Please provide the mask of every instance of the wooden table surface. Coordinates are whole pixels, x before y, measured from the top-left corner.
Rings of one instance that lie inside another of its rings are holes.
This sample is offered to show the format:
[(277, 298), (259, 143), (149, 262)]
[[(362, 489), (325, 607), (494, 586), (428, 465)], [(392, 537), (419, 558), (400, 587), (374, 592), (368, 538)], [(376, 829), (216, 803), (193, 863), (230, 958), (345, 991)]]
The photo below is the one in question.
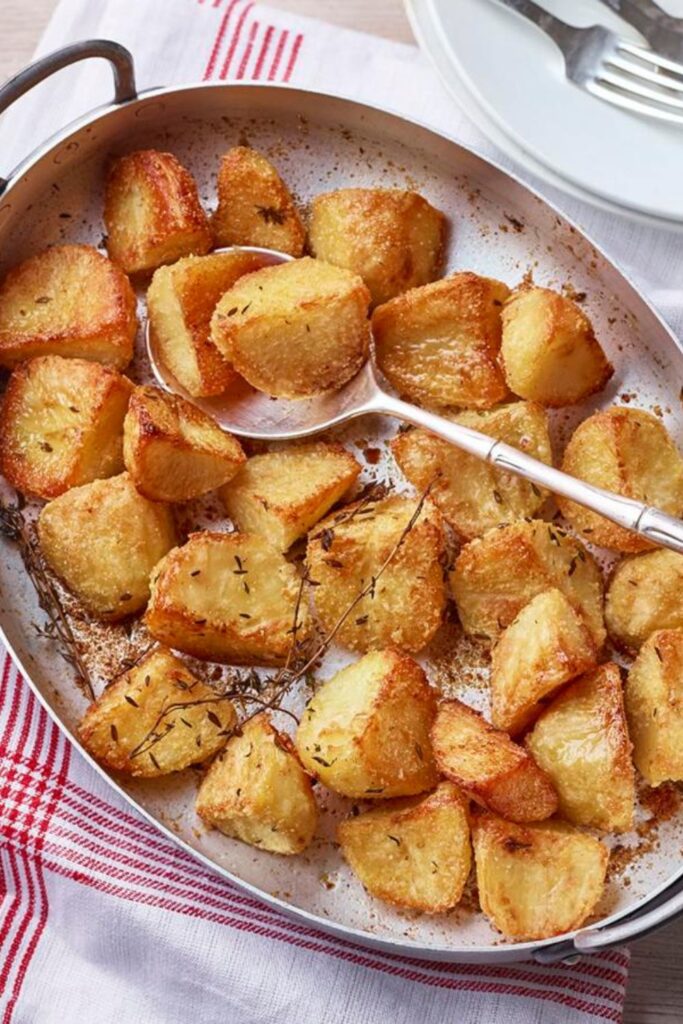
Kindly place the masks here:
[[(681, 1024), (683, 1017), (683, 919), (634, 945), (624, 1024)], [(325, 19), (331, 22), (411, 43), (413, 38), (400, 0), (345, 0), (344, 4), (336, 0), (269, 0), (271, 6)], [(21, 67), (30, 59), (34, 47), (55, 5), (56, 0), (2, 0), (3, 31), (0, 35), (0, 81)]]

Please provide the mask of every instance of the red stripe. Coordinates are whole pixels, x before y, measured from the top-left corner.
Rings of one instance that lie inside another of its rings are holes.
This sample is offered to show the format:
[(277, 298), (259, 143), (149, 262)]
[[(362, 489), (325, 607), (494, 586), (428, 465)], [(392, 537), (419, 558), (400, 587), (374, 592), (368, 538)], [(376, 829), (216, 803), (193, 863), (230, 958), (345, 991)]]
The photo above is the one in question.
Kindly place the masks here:
[[(21, 947), (35, 914), (36, 892), (30, 867), (31, 862), (27, 854), (19, 851), (18, 856), (25, 869), (26, 887), (20, 880), (20, 873), (14, 860), (11, 861), (15, 890), (21, 894), (21, 900), (24, 910), (23, 916), (15, 933), (5, 962), (0, 973), (0, 990), (6, 990), (15, 959)], [(9, 1024), (11, 1019), (18, 995), (17, 978), (7, 1001), (1, 1024)]]
[(205, 70), (203, 77), (204, 81), (210, 79), (213, 75), (218, 58), (228, 26), (231, 15), (237, 5), (242, 0), (230, 0), (229, 5), (224, 14), (219, 25), (214, 42)]
[(14, 675), (14, 686), (9, 685), (10, 674), (13, 664), (10, 658), (6, 657), (0, 681), (0, 707), (4, 708), (8, 699), (10, 700), (10, 706), (0, 739), (0, 751), (5, 744), (9, 744), (16, 720), (22, 687), (15, 669)]
[(232, 36), (228, 51), (220, 72), (219, 77), (222, 81), (227, 78), (230, 65), (234, 56), (247, 15), (254, 5), (249, 3), (243, 8)]
[(254, 43), (259, 26), (259, 21), (254, 21), (251, 26), (247, 43), (236, 75), (236, 79), (243, 79), (247, 65), (253, 51)]
[(283, 77), (284, 83), (289, 81), (297, 59), (303, 40), (303, 36), (300, 32), (295, 38), (287, 65)]
[(254, 70), (253, 75), (253, 80), (258, 80), (260, 77), (275, 29), (273, 25), (269, 25), (266, 30), (264, 37)]
[(289, 35), (289, 31), (285, 29), (281, 31), (274, 56), (268, 76), (268, 80), (271, 81), (275, 79), (286, 41)]

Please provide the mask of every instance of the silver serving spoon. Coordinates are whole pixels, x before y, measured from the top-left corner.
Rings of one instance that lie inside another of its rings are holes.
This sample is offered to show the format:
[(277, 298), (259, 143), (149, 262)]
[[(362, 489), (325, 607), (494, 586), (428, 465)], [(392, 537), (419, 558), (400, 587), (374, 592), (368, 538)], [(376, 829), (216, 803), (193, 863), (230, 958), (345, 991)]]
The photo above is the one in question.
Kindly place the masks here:
[[(656, 544), (683, 553), (683, 522), (655, 508), (594, 486), (547, 465), (505, 443), (398, 399), (384, 390), (378, 378), (372, 354), (356, 376), (340, 389), (310, 399), (292, 400), (273, 398), (244, 384), (234, 388), (224, 395), (211, 398), (191, 398), (162, 364), (147, 324), (146, 345), (152, 370), (160, 386), (187, 399), (209, 414), (225, 429), (238, 436), (262, 440), (291, 440), (307, 437), (367, 414), (387, 415), (423, 428), (482, 460), (582, 505)], [(289, 261), (293, 257), (272, 250), (253, 247), (239, 247), (240, 251), (254, 252), (263, 256), (264, 266)]]

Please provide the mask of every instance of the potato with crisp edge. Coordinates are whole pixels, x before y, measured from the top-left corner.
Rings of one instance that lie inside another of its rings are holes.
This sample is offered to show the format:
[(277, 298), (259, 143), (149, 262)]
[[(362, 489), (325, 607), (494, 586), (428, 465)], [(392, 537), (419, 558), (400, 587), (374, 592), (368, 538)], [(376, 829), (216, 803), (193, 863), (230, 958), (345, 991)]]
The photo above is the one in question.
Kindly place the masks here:
[(433, 751), (438, 770), (447, 778), (454, 782), (476, 801), (491, 810), (513, 821), (533, 821), (545, 819), (555, 813), (558, 804), (556, 792), (549, 777), (535, 762), (530, 754), (511, 740), (507, 734), (493, 727), (475, 710), (455, 698), (442, 702), (438, 707), (431, 735)]
[(222, 354), (252, 386), (270, 395), (289, 398), (305, 398), (342, 386), (359, 371), (368, 356), (369, 332), (367, 313), (369, 293), (359, 276), (306, 256), (301, 259), (264, 268), (241, 279), (222, 296), (212, 317), (211, 339)]
[[(392, 452), (402, 472), (415, 487), (422, 491), (433, 480), (430, 496), (448, 522), (464, 540), (470, 540), (500, 523), (524, 518), (539, 511), (548, 494), (530, 483), (483, 462), (424, 430), (415, 429), (399, 433), (391, 443)], [(518, 402), (485, 412), (468, 412), (450, 417), (456, 422), (506, 442), (551, 466), (552, 460), (547, 415), (541, 406), (531, 403)]]
[[(652, 414), (639, 409), (624, 407), (613, 407), (595, 413), (580, 424), (574, 432), (565, 450), (562, 466), (563, 471), (597, 486), (656, 507), (674, 516), (683, 515), (683, 460), (661, 421)], [(558, 497), (558, 506), (575, 529), (595, 544), (626, 553), (635, 553), (652, 548), (652, 544), (642, 537), (567, 499)]]
[(500, 360), (509, 389), (520, 397), (554, 407), (574, 404), (602, 389), (613, 374), (613, 369), (596, 338), (590, 320), (572, 299), (548, 289), (526, 285), (513, 292), (505, 304), (502, 314), (502, 340)]
[(147, 497), (155, 501), (185, 502), (218, 488), (232, 478), (246, 462), (246, 457), (239, 443), (232, 435), (221, 429), (213, 419), (192, 403), (155, 387), (137, 387), (132, 395), (124, 424), (124, 454), (125, 464), (138, 490)]
[(305, 602), (299, 600), (301, 583), (294, 567), (263, 538), (247, 534), (203, 531), (193, 534), (183, 546), (175, 548), (153, 568), (151, 583), (151, 597), (145, 619), (146, 627), (157, 640), (200, 659), (234, 664), (279, 665), (285, 662), (294, 642), (306, 639), (309, 631), (309, 615)]
[(285, 551), (302, 536), (344, 496), (357, 480), (361, 470), (360, 465), (342, 445), (334, 443), (310, 442), (251, 457), (234, 478), (220, 490), (220, 494), (229, 516), (241, 530), (264, 536), (281, 551)]
[(186, 665), (166, 648), (158, 646), (129, 670), (113, 681), (87, 710), (78, 727), (78, 735), (85, 748), (100, 763), (113, 770), (139, 777), (155, 777), (178, 771), (207, 759), (224, 747), (237, 722), (237, 715), (231, 703), (222, 698), (208, 685), (191, 673)]
[(596, 838), (560, 821), (521, 825), (511, 823), (490, 813), (477, 813), (471, 822), (479, 899), (482, 910), (492, 923), (506, 938), (516, 941), (541, 940), (565, 933), (579, 927), (593, 911), (603, 892), (609, 853), (606, 847)]
[(247, 146), (231, 148), (222, 158), (217, 182), (218, 206), (212, 218), (212, 229), (218, 246), (252, 246), (268, 248), (299, 257), (303, 253), (306, 237), (306, 233), (290, 192), (272, 163), (261, 154)]
[(548, 773), (558, 793), (560, 815), (572, 823), (613, 832), (626, 832), (632, 830), (635, 796), (634, 773), (631, 758), (631, 744), (626, 723), (623, 692), (619, 667), (608, 662), (572, 683), (545, 709), (526, 738), (526, 744), (539, 766)]
[(55, 246), (42, 251), (10, 270), (0, 286), (0, 366), (12, 369), (18, 362), (46, 355), (84, 358), (119, 369), (126, 367), (133, 357), (133, 345), (137, 327), (135, 294), (125, 274), (96, 249), (88, 245), (71, 244)]
[(50, 502), (41, 511), (37, 526), (41, 550), (48, 565), (63, 582), (79, 599), (87, 610), (100, 619), (116, 621), (143, 609), (150, 594), (149, 575), (154, 566), (176, 544), (176, 532), (171, 510), (167, 505), (150, 501), (137, 492), (128, 472), (73, 488)]
[(515, 736), (536, 718), (560, 687), (596, 665), (598, 652), (588, 627), (560, 590), (553, 588), (534, 597), (522, 610), (502, 634), (492, 653), (491, 678), (491, 718), (493, 725)]
[(286, 855), (299, 854), (311, 843), (317, 823), (318, 813), (310, 779), (292, 751), (289, 739), (274, 728), (266, 714), (261, 713), (247, 721), (240, 733), (232, 738), (225, 749), (212, 764), (199, 789), (196, 802), (197, 813), (207, 823), (229, 836), (270, 852)]
[(621, 648), (635, 652), (655, 630), (683, 628), (683, 555), (669, 550), (661, 549), (623, 560), (616, 568), (607, 588), (605, 608), (605, 619), (611, 640)]
[(20, 364), (13, 371), (7, 386), (0, 414), (0, 468), (7, 481), (22, 493), (48, 499), (56, 497), (72, 487), (119, 473), (123, 470), (123, 423), (133, 386), (130, 381), (114, 370), (88, 360), (63, 358), (59, 356), (42, 356)]
[(421, 667), (410, 657), (393, 649), (370, 653), (339, 672), (321, 686), (307, 704), (296, 735), (296, 746), (304, 767), (330, 789), (348, 797), (378, 799), (413, 795), (433, 788), (438, 778), (429, 739), (436, 708), (436, 697)]
[(444, 912), (459, 904), (472, 862), (469, 825), (465, 800), (452, 783), (442, 782), (435, 791), (425, 796), (397, 800), (345, 820), (338, 827), (337, 834), (343, 855), (368, 892), (373, 896), (388, 903), (429, 913)]
[(442, 213), (416, 192), (398, 189), (364, 188), (347, 188), (316, 196), (312, 202), (309, 232), (311, 250), (316, 257), (359, 274), (371, 292), (373, 305), (385, 302), (402, 292), (434, 280), (438, 275), (442, 260), (446, 229), (446, 221)]
[(371, 316), (378, 367), (400, 394), (415, 402), (429, 406), (456, 406), (487, 409), (506, 399), (510, 394), (498, 364), (501, 336), (501, 309), (509, 291), (504, 283), (468, 272), (462, 272), (405, 293), (376, 308)]
[(635, 766), (650, 786), (658, 786), (667, 781), (683, 781), (683, 629), (663, 629), (655, 632), (644, 642), (629, 672), (625, 689), (625, 703), (630, 734), (633, 742)]

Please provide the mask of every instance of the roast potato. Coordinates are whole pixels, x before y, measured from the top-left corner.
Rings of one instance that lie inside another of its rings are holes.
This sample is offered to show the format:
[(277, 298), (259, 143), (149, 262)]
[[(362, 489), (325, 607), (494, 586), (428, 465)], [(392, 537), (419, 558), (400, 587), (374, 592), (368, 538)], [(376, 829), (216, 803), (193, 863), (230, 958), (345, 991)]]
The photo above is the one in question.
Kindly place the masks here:
[(610, 581), (606, 595), (605, 618), (611, 640), (620, 647), (630, 651), (636, 651), (654, 630), (683, 628), (683, 556), (670, 550), (661, 549), (623, 560), (617, 567)]
[(658, 786), (666, 781), (683, 781), (683, 629), (655, 630), (643, 644), (629, 672), (625, 690), (626, 709), (630, 734), (633, 742), (636, 767), (649, 785)]

